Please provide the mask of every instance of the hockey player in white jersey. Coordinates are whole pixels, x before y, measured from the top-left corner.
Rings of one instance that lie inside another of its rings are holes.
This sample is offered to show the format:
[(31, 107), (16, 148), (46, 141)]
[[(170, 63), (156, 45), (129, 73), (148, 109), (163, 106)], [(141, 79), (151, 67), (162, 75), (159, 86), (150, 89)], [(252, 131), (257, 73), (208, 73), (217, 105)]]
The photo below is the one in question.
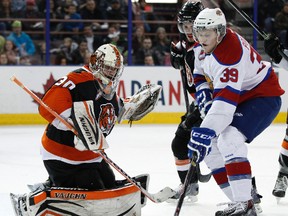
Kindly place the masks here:
[[(216, 216), (238, 216), (257, 215), (252, 199), (251, 192), (252, 185), (251, 178), (252, 173), (248, 156), (248, 149), (246, 143), (250, 143), (266, 128), (270, 125), (280, 110), (281, 104), (281, 96), (285, 92), (280, 86), (276, 75), (270, 63), (263, 61), (261, 57), (246, 40), (236, 33), (226, 27), (226, 20), (224, 14), (219, 8), (211, 9), (206, 8), (198, 14), (194, 22), (193, 33), (195, 39), (200, 45), (195, 47), (195, 62), (194, 79), (196, 87), (196, 98), (200, 111), (206, 116), (200, 126), (192, 128), (191, 138), (188, 144), (190, 158), (197, 157), (196, 162), (200, 163), (203, 159), (211, 170), (216, 181), (223, 191), (232, 201), (227, 208), (216, 212)], [(212, 91), (207, 80), (211, 80), (214, 89)]]
[[(276, 198), (279, 203), (280, 199), (285, 197), (287, 188), (288, 186), (288, 111), (287, 109), (286, 124), (287, 124), (285, 136), (282, 143), (278, 161), (279, 161), (279, 165), (280, 167), (274, 188), (272, 192), (272, 193)], [(288, 61), (282, 57), (280, 53), (279, 54), (279, 50), (283, 51), (284, 50), (284, 54), (286, 55), (288, 54), (288, 50), (285, 50), (284, 49), (282, 44), (280, 43), (279, 38), (274, 35), (269, 35), (264, 41), (265, 52), (269, 55), (274, 63), (278, 64), (278, 66), (288, 70)]]

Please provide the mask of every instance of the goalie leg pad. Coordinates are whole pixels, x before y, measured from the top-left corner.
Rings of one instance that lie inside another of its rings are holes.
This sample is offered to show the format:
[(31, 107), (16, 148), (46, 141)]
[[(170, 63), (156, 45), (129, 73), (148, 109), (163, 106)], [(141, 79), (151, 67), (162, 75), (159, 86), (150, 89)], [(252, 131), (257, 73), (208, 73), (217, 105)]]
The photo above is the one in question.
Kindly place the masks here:
[[(150, 175), (148, 174), (142, 174), (138, 175), (132, 178), (137, 182), (140, 183), (141, 187), (142, 187), (146, 190), (148, 190), (148, 188), (150, 180)], [(123, 180), (117, 180), (116, 183), (117, 186), (121, 186), (126, 185), (131, 183), (126, 179)], [(146, 205), (147, 201), (147, 197), (142, 193), (141, 194), (141, 207), (144, 207)]]
[(141, 215), (140, 190), (135, 186), (130, 184), (122, 187), (109, 190), (96, 191), (80, 190), (69, 188), (50, 188), (50, 190), (40, 191), (34, 193), (30, 193), (27, 197), (26, 203), (27, 207), (27, 211), (21, 215), (29, 216), (52, 215), (76, 215), (83, 216), (81, 215), (107, 216), (124, 215), (128, 216)]
[(102, 150), (108, 148), (108, 144), (102, 132), (99, 127), (97, 122), (95, 118), (93, 101), (91, 100), (89, 101), (84, 101), (74, 102), (73, 104), (71, 117), (74, 125), (78, 133), (78, 136), (82, 142), (83, 144), (81, 149), (81, 145), (77, 145), (74, 147), (80, 150), (89, 150), (93, 151)]

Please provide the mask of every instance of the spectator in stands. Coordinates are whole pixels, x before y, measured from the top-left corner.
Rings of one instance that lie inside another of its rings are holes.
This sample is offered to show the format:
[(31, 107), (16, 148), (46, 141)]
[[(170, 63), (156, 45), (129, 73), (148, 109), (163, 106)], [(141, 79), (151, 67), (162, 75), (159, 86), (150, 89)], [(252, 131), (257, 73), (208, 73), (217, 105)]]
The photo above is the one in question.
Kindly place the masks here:
[(94, 20), (96, 21), (92, 22), (92, 26), (93, 30), (97, 30), (106, 29), (108, 28), (108, 24), (103, 22), (98, 21), (101, 20), (105, 20), (106, 18), (106, 16), (105, 11), (101, 11), (97, 6), (97, 2), (93, 0), (86, 0), (85, 8), (84, 6), (80, 11), (80, 12), (82, 19), (87, 20)]
[(269, 33), (273, 33), (274, 29), (274, 25), (275, 17), (278, 12), (280, 12), (283, 7), (283, 0), (258, 0), (258, 23), (259, 27), (263, 29), (264, 27), (265, 32)]
[(111, 5), (107, 8), (106, 15), (108, 20), (127, 20), (127, 13), (126, 15), (122, 14), (122, 10), (120, 2), (120, 0), (112, 0), (111, 3)]
[[(36, 20), (38, 19), (44, 18), (44, 14), (39, 12), (35, 0), (27, 0), (26, 3), (26, 9), (22, 11), (20, 17), (30, 19), (37, 19), (35, 20), (37, 21), (23, 21), (22, 24), (22, 29), (25, 31), (39, 31), (44, 29), (44, 25), (43, 22), (39, 21)], [(31, 34), (31, 38), (34, 39), (44, 39), (44, 34)]]
[(140, 48), (142, 47), (143, 41), (145, 37), (145, 35), (144, 26), (142, 25), (137, 25), (135, 29), (135, 31), (133, 35), (132, 41), (132, 45), (133, 53), (137, 53)]
[(57, 54), (55, 55), (58, 56), (60, 55), (65, 57), (67, 61), (67, 64), (72, 64), (72, 55), (71, 57), (72, 52), (78, 48), (78, 45), (72, 38), (68, 37), (67, 37), (63, 39), (63, 41), (62, 46), (61, 44), (59, 48), (52, 49), (50, 52), (53, 54)]
[(16, 47), (12, 40), (6, 40), (4, 50), (5, 54), (6, 53), (8, 60), (8, 64), (11, 65), (19, 65), (20, 63), (20, 59), (18, 51), (17, 52)]
[(44, 65), (46, 64), (46, 43), (45, 41), (41, 41), (39, 44), (38, 48), (39, 48), (40, 57), (40, 61), (39, 64)]
[(8, 59), (6, 54), (5, 53), (1, 53), (0, 56), (0, 65), (8, 65)]
[(5, 43), (6, 40), (4, 36), (0, 35), (0, 53), (2, 53), (4, 49)]
[(157, 19), (153, 12), (153, 9), (151, 5), (147, 4), (145, 0), (138, 0), (138, 4), (137, 2), (133, 4), (133, 9), (134, 19), (136, 20), (140, 20), (143, 22), (145, 30), (145, 32), (155, 32), (157, 27), (158, 27), (156, 23), (148, 23), (151, 21), (157, 21)]
[(287, 34), (288, 28), (288, 2), (286, 3), (285, 3), (282, 10), (278, 13), (277, 14), (275, 18), (275, 28), (280, 40), (285, 48), (288, 48), (288, 38)]
[(29, 35), (22, 31), (22, 25), (21, 21), (17, 20), (15, 20), (12, 24), (12, 31), (8, 37), (7, 36), (7, 40), (9, 40), (13, 41), (19, 52), (20, 57), (25, 56), (30, 56), (34, 55), (35, 51), (35, 47), (34, 44)]
[(146, 54), (148, 55), (145, 55), (144, 61), (144, 65), (149, 66), (154, 66), (155, 65), (153, 57), (151, 54)]
[[(61, 20), (64, 19), (64, 11), (62, 14), (61, 9), (61, 8), (56, 2), (56, 0), (50, 0), (50, 19), (57, 19)], [(54, 31), (59, 32), (63, 29), (63, 22), (60, 22), (50, 21), (50, 31)], [(39, 12), (45, 14), (46, 14), (46, 0), (41, 0), (39, 4)], [(50, 38), (51, 41), (60, 40), (62, 39), (62, 35), (51, 35)]]
[(57, 53), (54, 64), (56, 65), (60, 65), (65, 66), (63, 65), (68, 65), (68, 61), (65, 56), (61, 53), (59, 53), (58, 55)]
[(29, 66), (27, 65), (32, 65), (30, 60), (29, 56), (25, 55), (27, 56), (21, 56), (20, 59), (20, 65), (24, 65)]
[(90, 61), (91, 53), (87, 52), (84, 57), (84, 65), (89, 65)]
[[(14, 14), (11, 9), (11, 0), (1, 0), (0, 7), (0, 18), (11, 18), (15, 17)], [(6, 30), (11, 30), (11, 21), (2, 21), (0, 22), (1, 32), (4, 33), (5, 33)], [(5, 34), (4, 36), (6, 36)]]
[(80, 41), (78, 48), (71, 53), (72, 61), (71, 63), (74, 65), (81, 65), (79, 64), (83, 65), (84, 64), (84, 60), (87, 52), (88, 53), (89, 53), (87, 45), (87, 41), (85, 40), (81, 40), (83, 41)]
[(156, 31), (156, 35), (155, 37), (153, 46), (158, 59), (160, 65), (170, 65), (170, 42), (171, 42), (167, 35), (166, 31), (164, 27), (158, 27)]
[(154, 50), (152, 47), (152, 41), (151, 37), (147, 36), (146, 35), (143, 41), (142, 47), (135, 53), (135, 57), (134, 62), (136, 65), (143, 65), (145, 64), (144, 60), (146, 55), (152, 55), (154, 60), (155, 65), (159, 65), (159, 60), (158, 60)]
[(101, 36), (93, 33), (92, 25), (86, 25), (88, 26), (84, 26), (83, 32), (83, 36), (82, 36), (81, 40), (85, 39), (87, 41), (88, 51), (91, 53), (93, 53), (99, 46), (103, 44), (102, 42), (103, 40)]
[(127, 61), (128, 44), (127, 39), (126, 37), (122, 36), (120, 31), (119, 26), (118, 24), (114, 24), (110, 26), (109, 26), (108, 30), (108, 34), (103, 40), (103, 44), (110, 43), (116, 46), (117, 46), (118, 50), (120, 51), (124, 58), (124, 63), (128, 62)]
[[(25, 11), (26, 4), (26, 0), (11, 0), (11, 11), (15, 14), (21, 13), (24, 9)], [(19, 15), (18, 18), (20, 18)]]
[(71, 22), (64, 22), (63, 24), (63, 28), (65, 31), (72, 32), (73, 34), (71, 37), (76, 40), (80, 39), (79, 38), (79, 32), (83, 30), (83, 22), (73, 22), (73, 20), (81, 21), (82, 18), (80, 14), (78, 13), (77, 12), (77, 8), (74, 4), (70, 3), (71, 4), (66, 5), (66, 13), (64, 17), (65, 20), (71, 20)]

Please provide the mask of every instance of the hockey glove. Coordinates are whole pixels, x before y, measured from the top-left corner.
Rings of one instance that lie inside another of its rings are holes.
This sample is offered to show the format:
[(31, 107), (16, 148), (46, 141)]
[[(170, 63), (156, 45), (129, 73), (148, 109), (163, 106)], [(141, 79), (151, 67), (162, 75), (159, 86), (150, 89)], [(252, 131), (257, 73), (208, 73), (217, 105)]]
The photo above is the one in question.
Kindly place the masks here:
[(193, 127), (199, 127), (202, 121), (202, 120), (198, 107), (195, 103), (195, 101), (194, 101), (190, 104), (189, 108), (189, 112), (184, 116), (185, 120), (182, 122), (182, 126), (186, 129), (191, 129)]
[(193, 129), (192, 127), (191, 138), (188, 144), (188, 157), (191, 158), (193, 157), (193, 154), (196, 154), (197, 158), (196, 163), (199, 163), (210, 153), (212, 145), (211, 140), (216, 137), (216, 135), (215, 131), (208, 128), (200, 128), (194, 127)]
[(196, 102), (197, 100), (199, 110), (202, 117), (204, 117), (208, 112), (211, 107), (212, 103), (212, 93), (210, 89), (201, 89), (195, 93), (196, 97)]
[(170, 49), (170, 58), (171, 64), (175, 69), (179, 69), (184, 66), (184, 56), (182, 50), (181, 50), (178, 48), (176, 46), (173, 42), (171, 42)]
[(280, 41), (278, 37), (272, 34), (269, 34), (267, 38), (264, 40), (264, 44), (265, 52), (271, 57), (272, 61), (278, 64), (281, 61), (282, 57), (280, 54), (278, 50), (284, 50), (284, 48)]
[(123, 119), (124, 120), (129, 120), (130, 124), (133, 121), (137, 121), (141, 119), (146, 115), (152, 111), (155, 107), (158, 101), (160, 94), (162, 90), (162, 86), (154, 84), (148, 84), (143, 86), (132, 96), (131, 97), (124, 100), (118, 116), (118, 123), (121, 123)]

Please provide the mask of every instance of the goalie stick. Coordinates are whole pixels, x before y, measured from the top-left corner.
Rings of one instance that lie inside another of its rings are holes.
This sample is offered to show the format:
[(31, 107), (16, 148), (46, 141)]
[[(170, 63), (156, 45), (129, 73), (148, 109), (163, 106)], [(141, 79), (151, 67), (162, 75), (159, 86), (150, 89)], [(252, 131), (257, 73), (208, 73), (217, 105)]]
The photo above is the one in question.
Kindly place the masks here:
[[(107, 163), (113, 167), (123, 176), (131, 183), (137, 187), (143, 194), (153, 202), (156, 203), (160, 203), (165, 201), (176, 194), (176, 192), (172, 189), (168, 187), (166, 187), (158, 192), (154, 194), (149, 193), (146, 189), (143, 188), (138, 182), (133, 179), (125, 172), (115, 163), (102, 151), (97, 151), (100, 155)], [(14, 76), (13, 76), (9, 79), (12, 81), (22, 88), (25, 91), (35, 100), (56, 118), (60, 121), (66, 126), (76, 135), (78, 135), (78, 134), (77, 130), (57, 113), (53, 110), (46, 104), (35, 94), (29, 89), (19, 80)], [(103, 138), (105, 139), (104, 135), (102, 133)]]

